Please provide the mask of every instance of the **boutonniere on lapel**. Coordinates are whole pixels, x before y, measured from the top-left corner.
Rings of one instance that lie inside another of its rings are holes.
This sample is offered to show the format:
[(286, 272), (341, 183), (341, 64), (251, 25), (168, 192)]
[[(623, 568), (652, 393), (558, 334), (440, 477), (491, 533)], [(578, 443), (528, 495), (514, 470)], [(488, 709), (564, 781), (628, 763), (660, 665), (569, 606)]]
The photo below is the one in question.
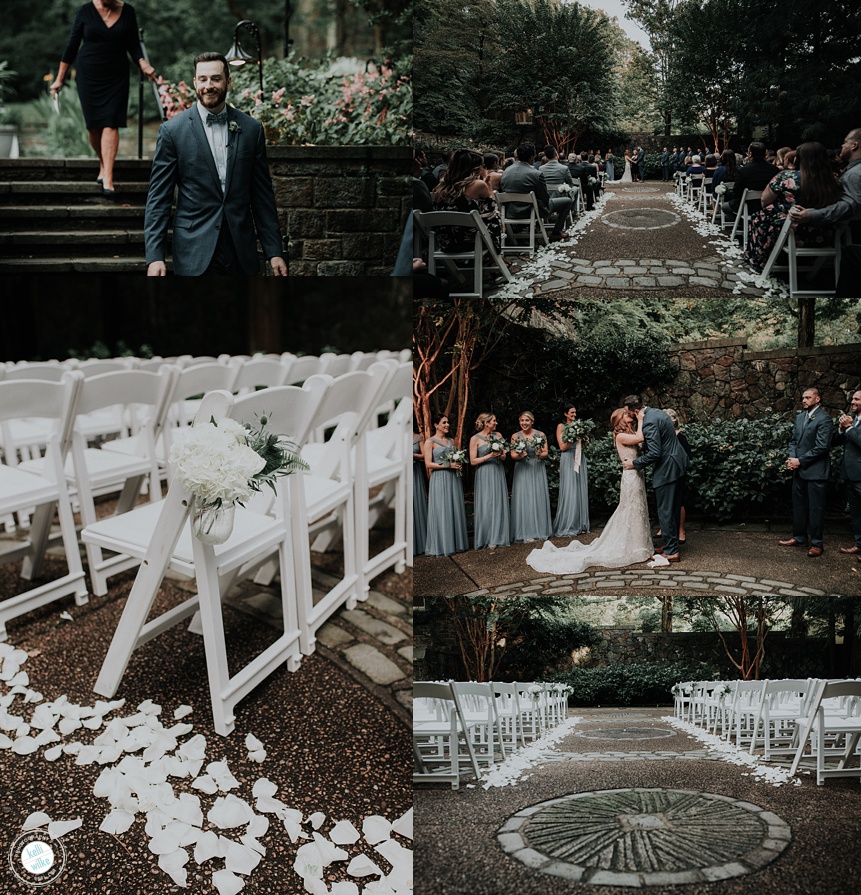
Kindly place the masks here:
[(230, 120), (227, 125), (228, 129), (228, 142), (227, 146), (229, 149), (237, 138), (236, 135), (241, 132), (241, 126), (237, 120)]

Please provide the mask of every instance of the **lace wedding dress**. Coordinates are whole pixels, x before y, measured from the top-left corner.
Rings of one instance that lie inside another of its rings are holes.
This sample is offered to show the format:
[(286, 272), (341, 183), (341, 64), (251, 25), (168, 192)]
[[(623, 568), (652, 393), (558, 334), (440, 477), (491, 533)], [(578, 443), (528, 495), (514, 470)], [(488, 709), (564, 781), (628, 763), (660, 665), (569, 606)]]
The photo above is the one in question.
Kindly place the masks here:
[[(575, 540), (565, 547), (559, 548), (547, 541), (528, 555), (526, 561), (535, 571), (560, 575), (576, 573), (593, 566), (618, 568), (646, 561), (653, 553), (643, 473), (636, 470), (622, 470), (619, 504), (599, 537), (589, 544), (583, 544)], [(620, 458), (636, 459), (637, 449), (633, 446), (616, 445)]]
[(620, 182), (624, 183), (632, 183), (633, 181), (631, 165), (631, 161), (626, 158), (625, 163), (624, 172)]

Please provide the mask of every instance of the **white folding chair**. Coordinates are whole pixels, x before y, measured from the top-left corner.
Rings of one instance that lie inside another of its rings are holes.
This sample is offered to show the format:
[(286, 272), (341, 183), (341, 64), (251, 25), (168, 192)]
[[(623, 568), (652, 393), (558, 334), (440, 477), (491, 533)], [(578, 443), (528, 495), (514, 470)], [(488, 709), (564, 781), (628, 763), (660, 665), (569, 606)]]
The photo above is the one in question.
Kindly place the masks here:
[(0, 464), (0, 520), (21, 512), (34, 512), (28, 540), (17, 543), (0, 553), (0, 561), (7, 562), (23, 559), (21, 578), (30, 583), (40, 577), (55, 511), (58, 516), (67, 569), (64, 575), (15, 595), (6, 594), (0, 604), (0, 640), (6, 640), (6, 622), (33, 609), (69, 594), (74, 595), (76, 604), (82, 605), (88, 602), (87, 589), (79, 552), (64, 470), (61, 443), (66, 440), (73, 421), (75, 403), (82, 379), (81, 373), (65, 373), (61, 382), (22, 380), (0, 382), (0, 420), (12, 420), (31, 414), (57, 422), (55, 429), (48, 437), (44, 458), (39, 469), (26, 469), (6, 463)]
[[(500, 213), (504, 237), (500, 255), (526, 253), (532, 258), (538, 245), (549, 245), (549, 238), (545, 229), (534, 192), (523, 193), (494, 191), (494, 197)], [(509, 207), (513, 203), (522, 206), (529, 206), (528, 216), (514, 216)]]
[(525, 745), (521, 723), (521, 717), (518, 696), (518, 690), (515, 684), (493, 682), (492, 686), (496, 701), (496, 712), (500, 727), (499, 739), (503, 758), (505, 758), (508, 750), (515, 751), (520, 743)]
[[(861, 777), (861, 767), (855, 754), (861, 735), (861, 680), (817, 681), (806, 715), (797, 719), (798, 743), (790, 772), (795, 775), (800, 768), (815, 768), (817, 785), (823, 785), (827, 777)], [(857, 764), (853, 768), (846, 765), (853, 757)], [(828, 761), (837, 758), (836, 766), (829, 766)]]
[[(193, 537), (187, 521), (192, 495), (175, 476), (164, 501), (139, 507), (124, 515), (92, 524), (82, 531), (82, 539), (99, 547), (138, 557), (141, 565), (94, 689), (102, 696), (115, 695), (133, 650), (199, 610), (204, 641), (214, 723), (217, 732), (225, 736), (233, 730), (235, 705), (285, 662), (290, 671), (298, 670), (300, 659), (300, 635), (296, 601), (292, 529), (296, 522), (286, 486), (294, 475), (278, 480), (274, 511), (270, 513), (269, 500), (262, 512), (252, 506), (236, 508), (234, 531), (225, 543), (212, 547)], [(279, 558), (284, 634), (233, 676), (229, 674), (221, 596), (231, 584), (252, 574), (274, 554)], [(224, 420), (233, 408), (235, 418), (252, 421), (264, 406), (275, 420), (288, 420), (301, 434), (322, 397), (323, 382), (301, 388), (277, 388), (235, 400), (225, 391), (210, 392), (203, 398), (195, 423)], [(197, 579), (198, 593), (177, 606), (147, 621), (167, 568)]]
[(734, 736), (736, 745), (740, 747), (752, 739), (757, 722), (762, 691), (767, 681), (735, 681), (729, 709), (723, 734), (724, 739), (731, 740)]
[(232, 390), (239, 395), (244, 395), (265, 387), (284, 386), (288, 371), (288, 366), (276, 359), (256, 356), (248, 360), (237, 362), (235, 377), (232, 383)]
[(750, 217), (752, 213), (750, 207), (751, 203), (756, 202), (758, 209), (763, 190), (752, 190), (746, 188), (743, 192), (741, 200), (730, 236), (730, 240), (734, 240), (740, 223), (742, 227), (742, 248), (747, 249)]
[(770, 761), (772, 754), (793, 754), (796, 749), (788, 745), (776, 745), (791, 743), (796, 732), (795, 722), (799, 716), (805, 714), (813, 681), (812, 679), (781, 679), (765, 681), (760, 693), (760, 700), (754, 723), (749, 751), (752, 755), (761, 740), (764, 748), (764, 758)]
[(283, 355), (282, 362), (288, 365), (288, 370), (284, 380), (283, 384), (288, 385), (295, 385), (303, 383), (310, 377), (324, 372), (323, 367), (324, 365), (319, 356), (308, 356), (296, 357), (289, 355)]
[(466, 736), (470, 738), (479, 768), (483, 766), (492, 769), (495, 763), (495, 753), (498, 745), (504, 759), (505, 755), (502, 749), (500, 722), (496, 712), (496, 702), (492, 686), (488, 683), (481, 683), (450, 681), (452, 690), (455, 694), (460, 708)]
[(717, 214), (720, 213), (720, 226), (722, 230), (732, 225), (735, 221), (728, 221), (723, 206), (724, 197), (731, 195), (734, 187), (734, 182), (724, 182), (725, 191), (721, 196), (715, 194), (711, 222), (715, 223)]
[[(478, 211), (474, 208), (470, 213), (456, 212), (413, 212), (417, 232), (423, 235), (428, 247), (428, 272), (432, 275), (438, 275), (443, 267), (448, 273), (455, 291), (450, 292), (451, 297), (479, 298), (484, 294), (485, 260), (489, 268), (496, 268), (506, 282), (511, 282), (513, 278), (501, 254), (498, 254), (488, 231)], [(473, 232), (473, 245), (468, 251), (445, 252), (439, 245), (438, 228), (459, 228)], [(472, 290), (469, 289), (469, 274), (472, 270)]]
[(708, 189), (712, 184), (712, 177), (704, 177), (699, 194), (699, 202), (698, 206), (699, 210), (704, 216), (708, 216), (709, 208), (709, 203), (713, 201), (714, 197), (713, 193), (710, 193)]
[[(842, 248), (849, 226), (848, 222), (838, 225), (835, 229), (832, 242), (811, 246), (798, 246), (791, 218), (787, 216), (763, 270), (763, 275), (768, 276), (777, 271), (789, 271), (790, 298), (802, 296), (827, 296), (836, 294), (836, 284), (839, 278)], [(829, 290), (817, 289), (801, 289), (799, 283), (800, 259), (812, 259), (814, 263), (806, 272), (808, 280), (812, 279), (829, 259), (833, 261), (835, 288)], [(785, 253), (786, 264), (778, 263)]]

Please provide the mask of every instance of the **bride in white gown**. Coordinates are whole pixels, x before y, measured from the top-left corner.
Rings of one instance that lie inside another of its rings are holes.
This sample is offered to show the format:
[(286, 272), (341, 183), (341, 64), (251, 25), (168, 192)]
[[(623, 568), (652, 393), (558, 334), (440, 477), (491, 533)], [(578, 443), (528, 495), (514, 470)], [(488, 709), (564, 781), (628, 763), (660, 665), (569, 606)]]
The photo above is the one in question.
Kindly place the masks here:
[[(618, 568), (646, 561), (653, 555), (653, 551), (643, 473), (633, 469), (622, 471), (619, 504), (599, 537), (589, 544), (583, 544), (574, 539), (568, 546), (559, 548), (547, 540), (540, 549), (532, 550), (525, 561), (534, 569), (542, 573), (563, 574), (577, 573), (593, 566)], [(615, 444), (620, 460), (637, 457), (637, 445), (643, 443), (642, 426), (642, 409), (637, 415), (640, 430), (633, 432), (634, 415), (625, 408), (620, 408), (611, 415)]]
[(633, 183), (632, 170), (631, 166), (632, 162), (631, 156), (630, 156), (628, 151), (626, 150), (624, 155), (625, 161), (624, 173), (621, 179), (621, 183)]

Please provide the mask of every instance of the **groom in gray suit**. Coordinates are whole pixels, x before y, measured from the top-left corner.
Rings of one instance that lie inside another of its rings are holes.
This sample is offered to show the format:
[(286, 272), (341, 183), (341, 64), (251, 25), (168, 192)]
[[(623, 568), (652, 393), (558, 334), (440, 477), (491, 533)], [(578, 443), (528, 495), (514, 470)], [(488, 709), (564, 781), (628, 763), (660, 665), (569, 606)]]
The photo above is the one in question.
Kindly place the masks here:
[(161, 125), (152, 166), (145, 216), (145, 235), (147, 275), (164, 277), (167, 233), (175, 187), (177, 191), (172, 246), (174, 272), (181, 276), (217, 275), (250, 276), (259, 273), (255, 230), (274, 275), (287, 276), (275, 199), (266, 159), (263, 129), (257, 120), (225, 104), (230, 81), (228, 64), (221, 54), (209, 52), (196, 56), (194, 84), (199, 102)]
[[(641, 470), (648, 466), (653, 466), (652, 483), (656, 498), (658, 518), (662, 533), (664, 546), (661, 551), (669, 562), (680, 561), (679, 542), (679, 532), (683, 482), (688, 466), (688, 457), (678, 440), (673, 423), (668, 415), (662, 410), (645, 407), (642, 427), (644, 438), (644, 452), (634, 462), (627, 458), (622, 465), (627, 469)], [(623, 403), (635, 414), (642, 404), (638, 395), (629, 395)]]

